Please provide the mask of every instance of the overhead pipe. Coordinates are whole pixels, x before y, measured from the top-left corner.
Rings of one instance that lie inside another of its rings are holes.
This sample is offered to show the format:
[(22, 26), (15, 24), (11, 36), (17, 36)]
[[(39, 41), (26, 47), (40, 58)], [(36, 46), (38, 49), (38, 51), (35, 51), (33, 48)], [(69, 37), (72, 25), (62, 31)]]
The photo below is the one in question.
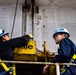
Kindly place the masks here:
[(35, 4), (35, 0), (30, 1), (32, 2), (32, 16), (31, 14), (32, 18), (32, 35), (34, 35), (34, 16)]
[(24, 22), (24, 28), (23, 33), (24, 31), (23, 35), (25, 35), (26, 29), (26, 23), (27, 11), (27, 5), (26, 0), (25, 1), (25, 2), (22, 8), (24, 9), (22, 9), (24, 13), (24, 20), (25, 24)]

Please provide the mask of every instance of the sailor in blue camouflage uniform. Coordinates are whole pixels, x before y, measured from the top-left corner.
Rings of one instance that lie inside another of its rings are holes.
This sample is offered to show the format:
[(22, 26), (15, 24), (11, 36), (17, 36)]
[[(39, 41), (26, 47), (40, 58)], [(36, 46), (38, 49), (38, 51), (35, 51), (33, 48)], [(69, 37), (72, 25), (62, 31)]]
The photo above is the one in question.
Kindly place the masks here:
[[(2, 60), (13, 61), (14, 59), (14, 49), (17, 48), (21, 47), (25, 47), (25, 45), (27, 45), (31, 38), (32, 40), (33, 36), (31, 34), (25, 35), (24, 36), (11, 39), (10, 39), (8, 35), (9, 35), (9, 33), (2, 29), (0, 29), (0, 59)], [(4, 68), (6, 67), (3, 67), (0, 63), (0, 75), (10, 75), (9, 72), (10, 71)], [(5, 63), (5, 64), (8, 68), (13, 66), (11, 65), (13, 64), (8, 63)]]
[[(55, 56), (53, 60), (51, 60), (51, 62), (58, 63), (71, 63), (69, 62), (73, 63), (76, 63), (76, 53), (75, 55), (76, 51), (76, 47), (74, 43), (69, 39), (70, 35), (67, 29), (65, 28), (58, 28), (53, 35), (54, 41), (55, 39), (56, 44), (59, 44), (58, 55)], [(59, 75), (76, 75), (76, 66), (64, 66), (64, 69), (63, 67), (60, 73), (62, 73)], [(50, 66), (51, 65), (46, 65), (45, 67), (44, 65), (43, 72), (44, 73), (46, 73)]]

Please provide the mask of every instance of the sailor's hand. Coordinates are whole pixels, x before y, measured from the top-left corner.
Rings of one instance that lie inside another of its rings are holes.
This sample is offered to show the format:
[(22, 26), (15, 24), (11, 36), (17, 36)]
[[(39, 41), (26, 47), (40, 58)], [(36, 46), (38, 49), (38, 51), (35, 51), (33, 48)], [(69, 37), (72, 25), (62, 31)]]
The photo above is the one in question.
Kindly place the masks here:
[(48, 71), (49, 65), (45, 65), (47, 66), (43, 67), (43, 74), (47, 73)]
[(32, 40), (34, 38), (32, 34), (28, 34)]

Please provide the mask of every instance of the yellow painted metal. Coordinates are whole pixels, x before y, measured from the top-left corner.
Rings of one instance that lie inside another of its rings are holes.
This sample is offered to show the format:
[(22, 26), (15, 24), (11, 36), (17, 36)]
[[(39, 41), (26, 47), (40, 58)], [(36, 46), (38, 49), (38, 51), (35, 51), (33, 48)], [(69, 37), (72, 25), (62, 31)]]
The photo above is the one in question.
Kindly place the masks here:
[(49, 75), (56, 75), (56, 70), (55, 66), (52, 65), (49, 70)]
[(13, 75), (16, 75), (16, 66), (14, 64), (12, 68), (13, 68)]
[[(0, 64), (1, 66), (2, 64), (2, 67), (6, 70), (4, 71), (9, 71), (9, 67), (3, 62), (1, 63)], [(0, 61), (2, 61), (1, 58)]]
[(72, 59), (74, 59), (75, 61), (76, 57), (76, 55), (75, 53), (72, 57)]
[(15, 60), (20, 60), (33, 61), (37, 61), (36, 55), (32, 54), (34, 55), (30, 54), (22, 54), (18, 55), (20, 54), (15, 54), (14, 57)]
[(36, 42), (32, 40), (31, 39), (28, 43), (28, 45), (24, 47), (20, 48), (15, 48), (14, 53), (14, 59), (17, 60), (22, 60), (33, 61), (37, 61), (36, 54)]
[[(39, 52), (36, 47), (36, 42), (32, 40), (31, 39), (28, 43), (28, 45), (24, 47), (20, 48), (15, 48), (14, 53), (14, 59), (17, 60), (31, 61), (41, 61), (46, 62), (51, 60), (55, 55), (50, 55), (50, 50), (47, 50), (46, 47), (46, 42), (44, 42), (43, 47), (44, 51), (43, 52), (39, 50)], [(54, 66), (50, 68), (49, 71), (49, 75), (55, 75), (55, 71)], [(48, 75), (47, 73), (46, 75)]]
[(20, 48), (15, 48), (14, 53), (17, 54), (36, 54), (36, 42), (31, 40), (28, 42), (28, 45), (24, 47)]

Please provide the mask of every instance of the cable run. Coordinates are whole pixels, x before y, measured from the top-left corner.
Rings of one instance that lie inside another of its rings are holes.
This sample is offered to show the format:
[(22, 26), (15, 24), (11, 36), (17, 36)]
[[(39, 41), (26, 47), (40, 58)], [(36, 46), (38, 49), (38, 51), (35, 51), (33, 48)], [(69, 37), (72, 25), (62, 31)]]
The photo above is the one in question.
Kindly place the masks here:
[(16, 4), (14, 17), (12, 29), (11, 34), (11, 39), (12, 37), (14, 28), (16, 16), (18, 4), (19, 0), (17, 0)]

